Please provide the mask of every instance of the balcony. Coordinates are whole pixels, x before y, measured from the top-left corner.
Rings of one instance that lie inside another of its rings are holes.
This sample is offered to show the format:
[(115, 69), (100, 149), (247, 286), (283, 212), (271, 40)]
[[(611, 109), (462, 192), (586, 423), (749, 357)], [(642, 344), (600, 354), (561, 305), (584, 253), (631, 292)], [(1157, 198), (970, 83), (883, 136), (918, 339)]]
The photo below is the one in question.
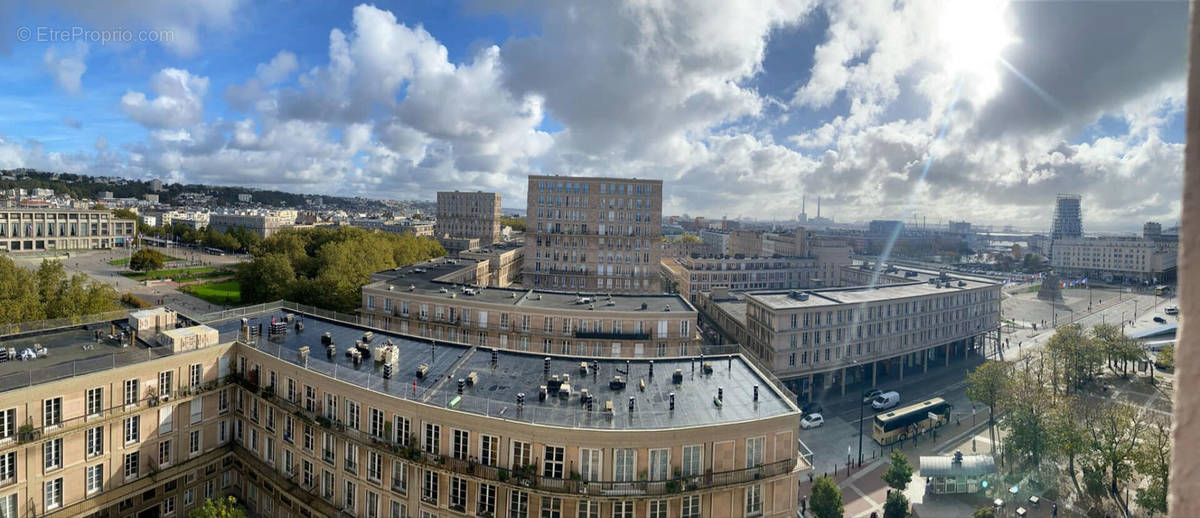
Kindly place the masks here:
[(633, 332), (629, 333), (613, 332), (594, 332), (576, 331), (573, 337), (583, 339), (602, 339), (625, 340), (651, 340), (651, 333), (639, 333)]

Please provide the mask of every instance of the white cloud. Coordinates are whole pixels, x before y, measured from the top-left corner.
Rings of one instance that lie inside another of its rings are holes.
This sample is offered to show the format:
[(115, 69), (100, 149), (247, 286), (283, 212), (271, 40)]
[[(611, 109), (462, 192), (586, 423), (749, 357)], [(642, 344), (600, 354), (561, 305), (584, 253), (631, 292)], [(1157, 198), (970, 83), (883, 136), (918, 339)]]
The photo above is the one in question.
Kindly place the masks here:
[(152, 77), (150, 89), (157, 97), (151, 100), (143, 92), (129, 91), (120, 99), (120, 107), (130, 118), (148, 127), (155, 128), (179, 128), (199, 123), (203, 117), (203, 98), (210, 82), (207, 77), (195, 76), (184, 70), (172, 68), (165, 68)]
[(82, 76), (86, 71), (87, 67), (85, 62), (88, 54), (88, 47), (86, 43), (78, 42), (72, 49), (64, 50), (59, 47), (50, 46), (43, 55), (43, 65), (51, 75), (58, 86), (68, 93), (74, 95), (80, 93)]
[(297, 69), (298, 65), (297, 59), (294, 53), (285, 50), (279, 52), (270, 62), (257, 65), (256, 70), (256, 74), (261, 81), (267, 85), (277, 83), (287, 78)]

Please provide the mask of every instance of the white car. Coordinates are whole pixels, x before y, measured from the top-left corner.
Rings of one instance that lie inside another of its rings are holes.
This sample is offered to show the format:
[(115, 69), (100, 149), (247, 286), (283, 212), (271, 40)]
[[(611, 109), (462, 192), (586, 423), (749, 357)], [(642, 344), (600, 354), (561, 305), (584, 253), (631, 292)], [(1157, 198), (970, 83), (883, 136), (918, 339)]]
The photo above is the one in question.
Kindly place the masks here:
[(818, 427), (823, 425), (824, 421), (822, 415), (818, 413), (807, 414), (802, 420), (801, 423), (801, 429), (809, 429)]
[(1165, 309), (1165, 313), (1168, 315), (1176, 315), (1180, 312), (1177, 306), (1169, 306)]

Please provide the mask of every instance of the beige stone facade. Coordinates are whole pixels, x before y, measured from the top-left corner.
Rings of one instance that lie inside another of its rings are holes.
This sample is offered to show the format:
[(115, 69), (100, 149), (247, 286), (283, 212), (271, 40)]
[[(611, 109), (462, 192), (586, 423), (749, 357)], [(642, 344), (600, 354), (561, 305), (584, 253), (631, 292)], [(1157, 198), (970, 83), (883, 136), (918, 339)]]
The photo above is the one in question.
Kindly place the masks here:
[[(150, 360), (0, 391), (0, 515), (25, 517), (126, 516), (184, 517), (207, 498), (233, 494), (257, 516), (358, 518), (491, 516), (579, 518), (629, 516), (790, 518), (796, 514), (796, 485), (809, 464), (797, 453), (798, 410), (755, 367), (736, 356), (721, 358), (672, 381), (671, 368), (688, 365), (688, 359), (664, 362), (657, 382), (647, 361), (607, 362), (596, 370), (642, 376), (642, 389), (604, 390), (581, 375), (577, 384), (594, 388), (601, 399), (595, 409), (564, 398), (542, 402), (533, 393), (523, 407), (494, 393), (496, 385), (531, 386), (541, 383), (541, 355), (493, 353), (487, 369), (487, 351), (454, 344), (443, 348), (451, 361), (439, 363), (417, 355), (425, 343), (378, 329), (375, 344), (402, 347), (391, 371), (322, 353), (319, 336), (334, 336), (338, 345), (371, 329), (271, 307), (256, 313), (234, 312), (208, 322), (227, 342), (184, 352), (151, 354)], [(288, 322), (287, 331), (254, 337), (254, 320)], [(671, 407), (649, 394), (671, 389)], [(78, 347), (67, 340), (51, 349), (57, 355)], [(456, 393), (451, 379), (462, 376), (471, 382)], [(566, 369), (573, 360), (555, 356), (556, 369)], [(601, 407), (606, 399), (619, 404), (612, 412)], [(413, 375), (413, 369), (430, 369), (428, 378)], [(520, 366), (537, 369), (530, 377)]]
[(131, 242), (136, 232), (136, 220), (118, 220), (107, 210), (68, 209), (0, 209), (0, 250), (12, 252), (90, 249), (105, 249)]
[(451, 264), (446, 260), (433, 261), (376, 276), (378, 280), (363, 287), (363, 305), (360, 311), (369, 325), (435, 340), (453, 341), (512, 350), (600, 357), (672, 357), (699, 354), (697, 311), (685, 300), (675, 295), (581, 295), (514, 289), (490, 288), (466, 290), (468, 282), (487, 274), (487, 262), (465, 263), (460, 259)]
[(525, 288), (577, 292), (656, 294), (662, 292), (659, 262), (661, 258), (662, 181), (615, 178), (548, 176), (529, 176), (527, 204), (526, 247), (523, 281)]
[(437, 192), (437, 205), (435, 235), (440, 238), (448, 236), (459, 238), (478, 238), (481, 245), (487, 245), (501, 240), (501, 195), (497, 193), (477, 192), (462, 192)]
[(296, 220), (296, 215), (294, 211), (281, 211), (277, 214), (209, 214), (209, 226), (220, 232), (225, 232), (234, 228), (240, 228), (258, 235), (264, 239), (270, 237), (280, 230), (293, 227)]

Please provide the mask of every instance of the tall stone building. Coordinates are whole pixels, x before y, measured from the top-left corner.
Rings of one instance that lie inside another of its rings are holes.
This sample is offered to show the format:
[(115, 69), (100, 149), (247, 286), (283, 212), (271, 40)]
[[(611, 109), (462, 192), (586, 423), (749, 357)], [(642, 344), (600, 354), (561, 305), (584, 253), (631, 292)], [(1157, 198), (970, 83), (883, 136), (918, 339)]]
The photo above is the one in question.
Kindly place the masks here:
[(435, 232), (437, 238), (479, 238), (479, 244), (484, 246), (501, 240), (501, 195), (497, 193), (477, 192), (454, 192), (437, 192), (437, 206)]
[(662, 181), (617, 178), (546, 176), (530, 176), (528, 184), (526, 246), (524, 273), (524, 287), (537, 289), (611, 293), (661, 293), (659, 266), (661, 257)]

